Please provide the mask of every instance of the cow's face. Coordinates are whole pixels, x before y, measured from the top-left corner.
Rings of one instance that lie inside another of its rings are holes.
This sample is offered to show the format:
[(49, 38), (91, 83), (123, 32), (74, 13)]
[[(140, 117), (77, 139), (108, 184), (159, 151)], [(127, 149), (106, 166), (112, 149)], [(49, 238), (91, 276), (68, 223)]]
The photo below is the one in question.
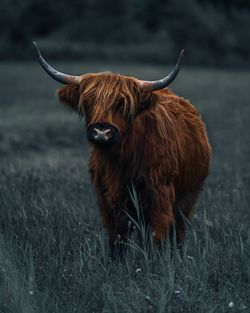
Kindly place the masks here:
[(133, 123), (137, 116), (152, 105), (152, 100), (153, 94), (149, 92), (143, 92), (137, 80), (129, 77), (125, 77), (115, 73), (102, 73), (100, 74), (88, 74), (83, 76), (79, 86), (69, 85), (63, 87), (58, 90), (58, 94), (61, 101), (75, 108), (81, 115), (85, 115), (87, 131), (87, 137), (90, 142), (101, 147), (108, 147), (120, 143), (129, 131), (133, 127)]

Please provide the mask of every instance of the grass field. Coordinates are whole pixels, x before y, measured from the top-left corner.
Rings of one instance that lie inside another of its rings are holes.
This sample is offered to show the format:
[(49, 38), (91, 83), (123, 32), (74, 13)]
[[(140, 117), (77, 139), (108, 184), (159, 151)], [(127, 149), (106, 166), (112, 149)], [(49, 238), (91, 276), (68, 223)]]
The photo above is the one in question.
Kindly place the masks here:
[[(1, 73), (0, 84), (1, 95), (0, 112), (0, 313), (12, 313), (134, 312), (172, 312), (195, 313), (250, 312), (250, 209), (250, 112), (249, 93), (250, 73), (241, 71), (209, 70), (184, 67), (175, 83), (170, 87), (177, 93), (191, 100), (200, 111), (206, 123), (213, 151), (210, 174), (196, 208), (192, 222), (188, 227), (182, 255), (176, 250), (170, 255), (169, 244), (148, 253), (133, 243), (125, 260), (111, 262), (108, 256), (108, 245), (106, 235), (100, 224), (96, 199), (89, 178), (87, 166), (90, 149), (87, 144), (83, 121), (60, 105), (53, 94), (58, 85), (47, 77), (36, 63), (0, 64)], [(146, 79), (154, 79), (164, 75), (169, 69), (154, 67), (67, 63), (54, 65), (63, 71), (76, 73), (112, 70)]]

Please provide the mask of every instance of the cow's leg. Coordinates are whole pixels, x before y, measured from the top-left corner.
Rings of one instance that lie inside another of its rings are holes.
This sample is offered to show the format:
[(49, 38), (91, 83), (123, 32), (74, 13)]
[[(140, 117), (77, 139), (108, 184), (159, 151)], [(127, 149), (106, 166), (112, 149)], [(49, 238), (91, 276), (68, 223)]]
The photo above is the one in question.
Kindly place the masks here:
[(197, 192), (191, 192), (184, 195), (181, 198), (177, 199), (177, 200), (174, 206), (174, 212), (173, 210), (174, 215), (176, 234), (176, 239), (178, 246), (180, 246), (184, 238), (185, 232), (185, 219), (189, 220), (191, 216), (193, 208), (197, 200), (198, 195), (199, 191), (195, 191)]
[(106, 205), (102, 205), (101, 201), (99, 201), (101, 220), (102, 223), (108, 233), (111, 258), (113, 259), (123, 254), (124, 249), (124, 242), (126, 242), (127, 234), (127, 232), (124, 226), (120, 223), (118, 223), (117, 218), (114, 213), (114, 209), (109, 207), (106, 203)]
[(156, 243), (167, 238), (174, 220), (173, 211), (173, 205), (175, 197), (174, 187), (171, 185), (167, 186), (160, 186), (153, 194), (152, 200), (151, 223), (154, 239)]
[(109, 239), (109, 243), (111, 255), (112, 259), (113, 258), (115, 247), (115, 243), (117, 235), (116, 225), (114, 216), (113, 211), (110, 207), (104, 192), (102, 188), (100, 186), (102, 185), (95, 185), (95, 186), (100, 213), (101, 224), (103, 225), (103, 226), (107, 231)]
[[(118, 223), (117, 218), (118, 214), (116, 206), (120, 199), (118, 198), (121, 193), (118, 186), (120, 186), (118, 177), (113, 176), (113, 183), (111, 187), (107, 183), (108, 179), (105, 180), (101, 174), (96, 170), (95, 166), (95, 162), (90, 161), (90, 172), (93, 183), (95, 187), (98, 201), (100, 212), (101, 223), (107, 231), (108, 233), (111, 254), (112, 258), (117, 252), (118, 243), (123, 239), (125, 231), (123, 231)], [(117, 181), (115, 183), (114, 180), (116, 177)]]
[(99, 193), (98, 200), (100, 208), (101, 222), (108, 232), (110, 249), (111, 253), (111, 257), (114, 258), (118, 256), (122, 256), (125, 250), (125, 243), (127, 242), (128, 230), (128, 217), (122, 209), (120, 209), (124, 206), (115, 206), (111, 203), (107, 201), (107, 199), (104, 195)]

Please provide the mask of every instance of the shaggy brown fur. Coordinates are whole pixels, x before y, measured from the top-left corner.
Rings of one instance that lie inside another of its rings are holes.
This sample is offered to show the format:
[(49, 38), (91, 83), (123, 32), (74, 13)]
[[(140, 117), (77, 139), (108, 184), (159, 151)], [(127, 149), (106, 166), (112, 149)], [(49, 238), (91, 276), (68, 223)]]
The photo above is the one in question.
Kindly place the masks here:
[(151, 227), (155, 240), (158, 241), (167, 238), (173, 224), (176, 224), (177, 238), (180, 242), (184, 235), (184, 224), (182, 215), (189, 218), (203, 183), (208, 173), (210, 153), (210, 148), (204, 125), (198, 112), (190, 102), (176, 95), (167, 89), (153, 92), (142, 92), (139, 83), (135, 78), (125, 77), (115, 73), (83, 74), (80, 86), (66, 85), (58, 90), (59, 99), (67, 105), (72, 107), (82, 114), (86, 113), (86, 126), (99, 122), (105, 122), (115, 126), (119, 130), (121, 137), (120, 142), (108, 148), (100, 148), (94, 144), (89, 164), (92, 181), (95, 186), (100, 207), (102, 223), (107, 229), (111, 243), (114, 243), (118, 235), (121, 239), (126, 240), (128, 228), (128, 217), (125, 211), (135, 218), (135, 211), (128, 192), (128, 186), (133, 183), (137, 192), (147, 225)]

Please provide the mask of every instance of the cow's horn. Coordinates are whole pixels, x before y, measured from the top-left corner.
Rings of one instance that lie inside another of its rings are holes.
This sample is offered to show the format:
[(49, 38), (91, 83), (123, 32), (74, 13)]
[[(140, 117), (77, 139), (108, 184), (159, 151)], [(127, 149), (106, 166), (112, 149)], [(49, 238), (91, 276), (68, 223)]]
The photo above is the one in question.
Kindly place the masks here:
[(141, 86), (143, 90), (149, 91), (153, 91), (162, 89), (166, 87), (172, 83), (176, 77), (180, 69), (181, 65), (181, 60), (184, 54), (184, 50), (182, 50), (179, 55), (177, 62), (174, 68), (170, 74), (164, 78), (159, 80), (153, 81), (140, 81)]
[(33, 41), (33, 43), (37, 51), (38, 56), (38, 60), (43, 69), (47, 72), (49, 76), (50, 76), (57, 81), (64, 84), (74, 84), (78, 85), (80, 84), (81, 76), (75, 76), (66, 74), (59, 72), (52, 67), (46, 62), (42, 56), (40, 51), (35, 41)]

